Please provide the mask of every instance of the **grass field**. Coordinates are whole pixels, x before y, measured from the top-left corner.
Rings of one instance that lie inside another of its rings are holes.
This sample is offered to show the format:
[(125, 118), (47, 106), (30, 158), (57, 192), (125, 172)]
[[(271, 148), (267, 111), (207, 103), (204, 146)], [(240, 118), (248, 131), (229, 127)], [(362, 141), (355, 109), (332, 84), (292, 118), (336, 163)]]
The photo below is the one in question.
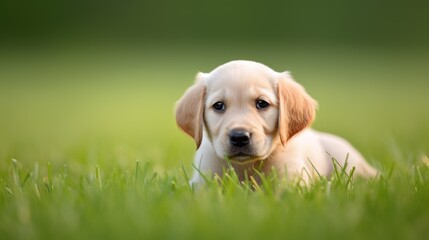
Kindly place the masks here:
[[(299, 47), (290, 48), (273, 46), (266, 50), (262, 46), (242, 45), (229, 49), (206, 48), (202, 46), (165, 47), (149, 45), (140, 49), (107, 49), (91, 50), (79, 48), (20, 51), (3, 51), (0, 58), (0, 239), (263, 239), (267, 238), (368, 239), (426, 239), (429, 234), (429, 168), (424, 162), (429, 154), (429, 67), (429, 51), (425, 49), (397, 49), (334, 47), (317, 48)], [(205, 188), (195, 191), (188, 186), (187, 179), (192, 172), (193, 142), (176, 128), (173, 112), (175, 102), (192, 82), (197, 71), (209, 71), (217, 65), (232, 59), (247, 59), (260, 61), (279, 71), (290, 70), (298, 81), (304, 85), (320, 106), (314, 128), (339, 134), (350, 140), (383, 175), (377, 179), (367, 181), (361, 180), (349, 182), (346, 175), (340, 173), (331, 180), (322, 179), (307, 190), (270, 176), (254, 191), (236, 181), (232, 172), (220, 182), (210, 182)]]

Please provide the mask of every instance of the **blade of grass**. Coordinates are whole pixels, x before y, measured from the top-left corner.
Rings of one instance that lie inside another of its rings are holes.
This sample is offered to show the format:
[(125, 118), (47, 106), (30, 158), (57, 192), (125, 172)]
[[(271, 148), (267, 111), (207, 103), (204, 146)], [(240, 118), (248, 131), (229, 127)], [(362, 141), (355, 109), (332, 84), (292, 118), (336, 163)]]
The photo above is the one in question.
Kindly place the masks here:
[(321, 175), (314, 165), (310, 159), (311, 158), (307, 158), (307, 159), (310, 163), (312, 167), (315, 171), (320, 179), (321, 178), (323, 177)]
[(181, 160), (181, 166), (182, 172), (186, 182), (186, 184), (192, 192), (193, 189), (190, 183), (190, 180), (185, 168), (183, 163)]
[(18, 168), (18, 161), (16, 159), (12, 159), (12, 164), (13, 178), (15, 186), (19, 187), (21, 190), (21, 183), (18, 171), (19, 171)]
[(140, 169), (139, 165), (139, 161), (137, 158), (136, 163), (135, 171), (134, 182), (135, 186), (137, 185), (139, 173), (139, 167)]
[(99, 189), (103, 189), (103, 186), (101, 176), (101, 171), (99, 165), (96, 165), (96, 177), (95, 175), (99, 188)]

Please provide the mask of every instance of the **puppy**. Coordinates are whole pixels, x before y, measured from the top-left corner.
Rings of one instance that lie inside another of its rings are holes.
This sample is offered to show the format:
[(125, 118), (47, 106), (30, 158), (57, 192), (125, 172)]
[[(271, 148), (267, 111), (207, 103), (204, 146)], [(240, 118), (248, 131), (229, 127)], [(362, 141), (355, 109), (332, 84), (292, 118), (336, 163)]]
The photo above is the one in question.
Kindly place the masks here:
[(360, 153), (344, 139), (327, 133), (322, 133), (308, 128), (315, 117), (317, 102), (309, 96), (301, 85), (294, 81), (288, 72), (279, 73), (260, 63), (242, 60), (229, 62), (218, 67), (209, 73), (198, 73), (195, 84), (189, 88), (178, 102), (176, 109), (176, 119), (178, 127), (194, 139), (197, 147), (194, 163), (195, 171), (190, 183), (195, 184), (203, 182), (202, 174), (216, 174), (221, 176), (230, 163), (240, 180), (253, 177), (257, 182), (261, 173), (269, 174), (274, 168), (278, 175), (293, 180), (301, 180), (308, 184), (313, 178), (320, 176), (328, 177), (333, 173), (335, 164), (345, 167), (348, 174), (355, 167), (354, 176), (373, 177), (379, 173), (366, 162)]

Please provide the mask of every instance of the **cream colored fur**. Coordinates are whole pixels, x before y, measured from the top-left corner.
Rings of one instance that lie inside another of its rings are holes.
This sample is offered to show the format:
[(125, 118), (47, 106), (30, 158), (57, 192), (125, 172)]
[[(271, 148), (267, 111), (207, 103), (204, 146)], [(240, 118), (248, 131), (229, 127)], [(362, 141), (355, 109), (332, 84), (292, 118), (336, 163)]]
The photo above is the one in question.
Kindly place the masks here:
[[(345, 140), (337, 136), (316, 131), (308, 128), (314, 119), (317, 106), (317, 102), (309, 96), (301, 85), (294, 81), (288, 72), (279, 73), (262, 64), (249, 61), (232, 61), (218, 67), (209, 73), (199, 73), (194, 85), (189, 88), (177, 103), (176, 114), (177, 125), (196, 141), (197, 151), (195, 155), (194, 166), (199, 169), (195, 171), (191, 183), (201, 183), (203, 179), (200, 173), (211, 175), (216, 174), (221, 176), (228, 165), (226, 158), (230, 159), (232, 165), (239, 178), (243, 180), (246, 175), (258, 181), (259, 177), (255, 170), (269, 175), (273, 168), (281, 176), (286, 177), (292, 181), (301, 180), (307, 183), (319, 175), (329, 177), (334, 170), (332, 158), (336, 159), (341, 166), (346, 166), (347, 173), (355, 166), (354, 176), (373, 177), (378, 174), (377, 170), (370, 166), (358, 151)], [(236, 129), (244, 130), (250, 134), (249, 144), (241, 150), (231, 146), (230, 133)], [(256, 107), (256, 102), (260, 100), (267, 102), (269, 106), (262, 109)], [(217, 110), (212, 106), (218, 102), (222, 102), (226, 108), (222, 111)], [(238, 150), (240, 155), (234, 155)]]

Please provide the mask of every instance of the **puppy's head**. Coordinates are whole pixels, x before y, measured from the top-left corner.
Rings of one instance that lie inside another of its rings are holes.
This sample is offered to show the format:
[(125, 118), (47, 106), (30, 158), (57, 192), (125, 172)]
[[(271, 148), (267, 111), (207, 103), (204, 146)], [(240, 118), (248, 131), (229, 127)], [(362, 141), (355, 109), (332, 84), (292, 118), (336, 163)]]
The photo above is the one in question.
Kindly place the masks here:
[(306, 93), (303, 87), (294, 81), (288, 72), (279, 73), (262, 64), (248, 61), (233, 61), (220, 66), (208, 74), (199, 73), (195, 84), (190, 88), (178, 102), (176, 112), (176, 118), (178, 126), (195, 140), (197, 147), (201, 144), (204, 128), (213, 146), (218, 157), (222, 158), (226, 156), (233, 161), (244, 162), (260, 160), (268, 158), (275, 148), (282, 144), (285, 145), (290, 138), (311, 124), (314, 117), (317, 103)]

